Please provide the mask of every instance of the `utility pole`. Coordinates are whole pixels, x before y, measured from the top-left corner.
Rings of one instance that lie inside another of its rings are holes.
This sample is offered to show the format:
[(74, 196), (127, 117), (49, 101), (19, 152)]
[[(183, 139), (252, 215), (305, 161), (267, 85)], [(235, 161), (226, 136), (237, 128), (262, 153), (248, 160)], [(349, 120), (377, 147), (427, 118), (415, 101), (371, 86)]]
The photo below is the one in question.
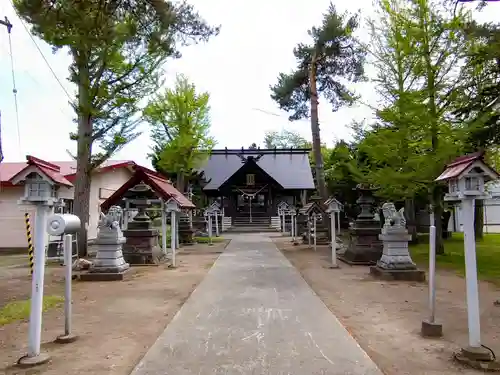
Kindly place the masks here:
[[(12, 25), (7, 17), (5, 15), (5, 19), (3, 20), (0, 19), (0, 24), (6, 27), (9, 34), (11, 33)], [(2, 162), (4, 158), (3, 154), (2, 145), (1, 126), (1, 111), (0, 113), (0, 163)]]

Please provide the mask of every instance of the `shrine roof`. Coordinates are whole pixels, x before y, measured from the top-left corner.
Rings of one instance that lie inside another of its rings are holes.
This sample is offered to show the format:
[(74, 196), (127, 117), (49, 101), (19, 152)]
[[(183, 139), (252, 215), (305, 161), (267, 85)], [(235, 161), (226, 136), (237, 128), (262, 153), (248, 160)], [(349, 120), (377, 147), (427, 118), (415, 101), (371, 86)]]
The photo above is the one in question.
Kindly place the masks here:
[(318, 203), (313, 201), (306, 204), (301, 208), (299, 209), (299, 213), (304, 215), (308, 215), (315, 212), (316, 213), (325, 213), (325, 211), (323, 207), (319, 204)]
[(8, 182), (11, 182), (17, 179), (17, 177), (23, 174), (28, 172), (28, 169), (34, 167), (44, 174), (47, 178), (51, 180), (56, 184), (63, 185), (63, 186), (72, 187), (72, 183), (61, 174), (61, 170), (60, 166), (29, 155), (26, 157), (27, 161), (24, 168), (23, 168), (9, 178)]
[(437, 177), (435, 181), (445, 181), (452, 178), (457, 178), (475, 163), (479, 162), (484, 167), (492, 174), (497, 176), (497, 179), (500, 175), (484, 162), (484, 151), (474, 153), (470, 154), (461, 156), (453, 160), (451, 163), (447, 164), (445, 170)]
[(192, 209), (196, 206), (172, 185), (165, 177), (144, 167), (136, 166), (134, 173), (130, 179), (101, 204), (101, 210), (105, 211), (109, 209), (110, 207), (119, 203), (127, 191), (136, 185), (142, 182), (151, 187), (158, 197), (166, 201), (172, 198), (176, 201), (181, 208), (185, 208)]
[(258, 166), (281, 185), (285, 189), (293, 189), (310, 190), (315, 189), (309, 158), (310, 149), (295, 149), (222, 149), (212, 150), (204, 166), (199, 169), (204, 175), (208, 182), (203, 190), (216, 190), (239, 170), (244, 166), (248, 157), (251, 156)]

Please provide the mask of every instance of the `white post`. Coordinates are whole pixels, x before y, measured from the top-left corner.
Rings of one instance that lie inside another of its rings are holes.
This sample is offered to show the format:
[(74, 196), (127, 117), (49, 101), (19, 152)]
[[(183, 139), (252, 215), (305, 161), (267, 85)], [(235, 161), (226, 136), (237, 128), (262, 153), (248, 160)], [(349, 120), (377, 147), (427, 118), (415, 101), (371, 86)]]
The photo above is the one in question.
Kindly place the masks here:
[(180, 247), (180, 239), (179, 230), (180, 224), (179, 226), (180, 218), (180, 211), (176, 211), (175, 214), (176, 223), (175, 221), (176, 240), (175, 245), (176, 245), (176, 249), (179, 249)]
[(435, 309), (436, 291), (435, 278), (436, 252), (436, 228), (434, 224), (433, 216), (432, 214), (431, 221), (431, 225), (429, 229), (429, 302), (430, 314), (429, 323), (435, 323)]
[(475, 244), (474, 221), (474, 207), (475, 203), (474, 199), (464, 199), (462, 202), (464, 230), (464, 244), (466, 280), (467, 310), (468, 314), (469, 347), (476, 348), (481, 347), (480, 332), (480, 318), (477, 273), (476, 253)]
[(175, 226), (176, 228), (175, 215), (175, 211), (171, 211), (171, 241), (172, 261), (172, 266), (176, 268), (176, 231)]
[(286, 230), (285, 224), (286, 226), (285, 216), (285, 212), (283, 211), (281, 216), (282, 220), (282, 233), (285, 234)]
[(128, 229), (128, 224), (130, 205), (130, 203), (127, 199), (125, 202), (125, 210), (123, 214), (123, 223), (124, 221), (123, 229), (126, 230)]
[(332, 237), (331, 242), (332, 250), (332, 267), (337, 267), (336, 245), (336, 237), (335, 212), (332, 212), (330, 218), (331, 216), (331, 233)]
[(311, 218), (309, 215), (307, 218), (308, 240), (308, 244), (310, 247), (311, 243)]
[(215, 212), (215, 227), (216, 237), (219, 237), (219, 233), (218, 216), (218, 212)]
[(249, 222), (251, 223), (253, 222), (252, 215), (252, 203), (253, 197), (252, 195), (248, 195), (249, 199)]
[(161, 224), (162, 244), (162, 251), (165, 256), (167, 253), (167, 221), (165, 209), (165, 203), (162, 199), (161, 202)]
[(40, 355), (42, 316), (43, 302), (44, 280), (45, 262), (46, 256), (45, 252), (46, 236), (46, 221), (47, 215), (52, 208), (42, 204), (38, 204), (36, 208), (35, 230), (34, 237), (34, 255), (35, 265), (32, 278), (31, 305), (29, 327), (28, 357), (36, 357)]
[(314, 237), (314, 251), (318, 250), (317, 249), (317, 240), (316, 223), (316, 214), (314, 214), (313, 217), (313, 221)]
[(211, 212), (208, 216), (208, 227), (209, 243), (210, 247), (212, 244), (212, 219)]
[(292, 211), (291, 216), (291, 230), (292, 242), (295, 242), (295, 234), (296, 236), (295, 230), (296, 232), (295, 223), (295, 215)]
[(72, 308), (71, 310), (72, 302), (72, 242), (73, 236), (70, 234), (65, 234), (63, 240), (64, 254), (66, 266), (65, 267), (65, 300), (64, 304), (65, 318), (65, 329), (64, 336), (69, 338), (71, 335), (71, 322)]

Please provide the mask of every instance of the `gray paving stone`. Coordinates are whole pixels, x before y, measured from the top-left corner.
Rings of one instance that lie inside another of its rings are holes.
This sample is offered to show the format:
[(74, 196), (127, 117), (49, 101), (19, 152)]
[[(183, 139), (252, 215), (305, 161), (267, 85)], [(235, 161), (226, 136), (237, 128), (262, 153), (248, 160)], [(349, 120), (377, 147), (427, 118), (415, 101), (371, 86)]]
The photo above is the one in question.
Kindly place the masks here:
[[(225, 253), (221, 255), (205, 278), (133, 371), (131, 375), (248, 375), (314, 375), (319, 374), (338, 375), (383, 375), (380, 370), (305, 282), (297, 271), (265, 235), (234, 235)], [(335, 276), (332, 272), (332, 283)]]

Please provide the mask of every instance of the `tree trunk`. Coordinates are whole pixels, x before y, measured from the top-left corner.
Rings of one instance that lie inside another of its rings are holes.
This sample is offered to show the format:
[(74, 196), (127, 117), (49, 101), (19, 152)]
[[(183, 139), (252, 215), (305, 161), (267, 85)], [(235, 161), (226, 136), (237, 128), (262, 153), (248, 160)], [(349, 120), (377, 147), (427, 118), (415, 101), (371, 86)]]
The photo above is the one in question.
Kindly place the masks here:
[(415, 208), (414, 198), (410, 198), (405, 200), (405, 214), (407, 222), (407, 226), (408, 232), (411, 236), (411, 243), (414, 244), (418, 243), (417, 228)]
[(311, 127), (312, 137), (313, 153), (315, 164), (316, 181), (319, 194), (324, 202), (328, 199), (328, 195), (325, 181), (323, 159), (321, 151), (321, 143), (319, 123), (318, 104), (318, 97), (316, 81), (316, 54), (313, 54), (310, 72), (310, 109)]
[(444, 254), (443, 232), (442, 228), (443, 228), (442, 218), (443, 212), (442, 189), (437, 183), (432, 187), (431, 196), (431, 200), (435, 223), (436, 231), (436, 254)]
[(475, 201), (474, 224), (475, 236), (476, 240), (478, 239), (482, 239), (484, 234), (484, 204), (483, 200), (477, 200)]
[[(429, 2), (426, 0), (418, 3), (419, 8), (420, 26), (422, 33), (422, 39), (423, 59), (425, 62), (425, 83), (428, 99), (428, 109), (431, 144), (431, 153), (436, 156), (439, 149), (439, 134), (438, 113), (436, 104), (438, 89), (436, 82), (436, 70), (433, 64), (431, 46), (429, 24)], [(442, 189), (439, 184), (433, 183), (431, 190), (431, 202), (433, 209), (435, 219), (436, 233), (436, 254), (444, 254), (443, 236), (442, 229), (443, 198)]]
[(185, 184), (185, 176), (182, 172), (178, 172), (177, 174), (176, 185), (176, 189), (183, 194), (184, 194)]
[(89, 211), (91, 180), (91, 171), (92, 136), (93, 128), (90, 107), (90, 99), (89, 95), (90, 85), (88, 66), (85, 59), (80, 56), (76, 58), (79, 77), (78, 94), (78, 103), (77, 156), (77, 167), (74, 185), (74, 214), (79, 217), (81, 223), (81, 227), (78, 233), (78, 252), (80, 257), (85, 257), (87, 254), (87, 243), (89, 219)]

